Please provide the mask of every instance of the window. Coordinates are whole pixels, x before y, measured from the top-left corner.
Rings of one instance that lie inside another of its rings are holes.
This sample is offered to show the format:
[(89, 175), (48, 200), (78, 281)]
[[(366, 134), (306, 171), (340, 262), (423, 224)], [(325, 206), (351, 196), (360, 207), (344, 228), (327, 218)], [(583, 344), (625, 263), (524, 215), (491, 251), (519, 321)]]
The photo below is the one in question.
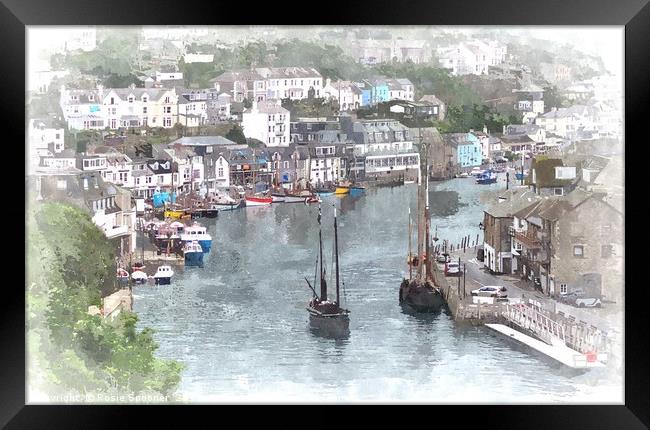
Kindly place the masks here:
[(148, 112), (147, 111), (147, 107), (145, 107), (147, 106), (143, 107), (143, 114), (147, 114)]
[(63, 179), (58, 179), (57, 182), (57, 189), (60, 190), (65, 190), (66, 188), (66, 181)]
[(563, 188), (554, 188), (554, 194), (557, 195), (562, 196), (563, 194)]
[(116, 103), (114, 103), (114, 99), (112, 96), (110, 99), (110, 104), (112, 105)]
[(144, 103), (148, 102), (148, 98), (146, 96), (142, 98), (142, 100)]
[(582, 245), (574, 245), (573, 250), (573, 255), (576, 257), (584, 257), (584, 246)]
[(613, 245), (609, 244), (605, 245), (602, 245), (601, 248), (601, 257), (604, 258), (609, 258), (614, 255), (613, 250)]
[(567, 292), (567, 284), (563, 283), (561, 284), (560, 285), (560, 293), (562, 294), (566, 294)]
[(170, 103), (170, 99), (168, 95), (166, 98), (165, 96), (164, 103)]
[(218, 170), (218, 175), (219, 177), (223, 177), (224, 175), (224, 169), (220, 167)]

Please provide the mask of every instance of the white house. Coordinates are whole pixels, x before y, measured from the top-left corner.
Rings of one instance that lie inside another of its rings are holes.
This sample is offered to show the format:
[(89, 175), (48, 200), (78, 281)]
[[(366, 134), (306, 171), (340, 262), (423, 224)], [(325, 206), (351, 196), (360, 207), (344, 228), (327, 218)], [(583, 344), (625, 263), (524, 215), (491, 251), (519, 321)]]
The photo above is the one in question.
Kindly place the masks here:
[(132, 174), (132, 170), (133, 164), (131, 159), (126, 155), (115, 151), (113, 152), (109, 152), (105, 154), (106, 164), (106, 169), (102, 171), (102, 177), (105, 182), (128, 188), (134, 188), (134, 182)]
[(342, 111), (357, 110), (362, 104), (362, 92), (352, 81), (337, 81), (332, 83), (330, 79), (326, 79), (326, 83), (323, 89), (323, 96), (329, 100), (333, 99), (339, 101), (339, 110)]
[(62, 84), (60, 91), (60, 105), (69, 129), (84, 130), (92, 129), (101, 130), (107, 127), (106, 117), (106, 113), (103, 107), (102, 97), (97, 89), (88, 90), (78, 89), (68, 89)]
[(173, 89), (157, 88), (137, 88), (133, 85), (127, 88), (104, 89), (99, 86), (99, 91), (103, 106), (102, 110), (105, 114), (108, 127), (112, 129), (144, 126), (170, 128), (178, 122), (178, 96)]
[(242, 125), (244, 134), (247, 138), (254, 138), (263, 142), (268, 146), (288, 146), (290, 142), (290, 114), (288, 110), (282, 107), (279, 99), (261, 102), (254, 102), (251, 109), (243, 113)]
[(185, 127), (197, 127), (206, 123), (208, 118), (207, 100), (188, 100), (185, 96), (181, 95), (178, 99), (178, 122)]
[(485, 42), (481, 40), (472, 40), (448, 47), (438, 48), (438, 59), (443, 68), (450, 69), (453, 75), (457, 75), (476, 74), (474, 75), (488, 74), (490, 66), (501, 64), (505, 60), (507, 48), (494, 41)]
[(230, 168), (228, 160), (223, 154), (220, 154), (215, 163), (215, 184), (217, 188), (228, 187), (230, 186)]
[(315, 98), (323, 97), (323, 80), (322, 76), (317, 70), (312, 67), (279, 67), (277, 68), (256, 68), (257, 73), (266, 79), (267, 99), (278, 99), (289, 98), (293, 100), (308, 99), (309, 90), (313, 90)]

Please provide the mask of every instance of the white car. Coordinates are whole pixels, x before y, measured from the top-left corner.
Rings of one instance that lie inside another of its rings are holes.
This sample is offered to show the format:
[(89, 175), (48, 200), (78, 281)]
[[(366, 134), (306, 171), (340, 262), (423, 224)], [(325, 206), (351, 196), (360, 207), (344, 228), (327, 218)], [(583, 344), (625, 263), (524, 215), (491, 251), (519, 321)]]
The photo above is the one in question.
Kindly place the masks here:
[(507, 298), (506, 288), (502, 286), (484, 286), (471, 292), (472, 296), (496, 297), (497, 298)]
[(448, 275), (459, 275), (460, 273), (460, 266), (458, 262), (450, 261), (445, 264), (445, 274)]

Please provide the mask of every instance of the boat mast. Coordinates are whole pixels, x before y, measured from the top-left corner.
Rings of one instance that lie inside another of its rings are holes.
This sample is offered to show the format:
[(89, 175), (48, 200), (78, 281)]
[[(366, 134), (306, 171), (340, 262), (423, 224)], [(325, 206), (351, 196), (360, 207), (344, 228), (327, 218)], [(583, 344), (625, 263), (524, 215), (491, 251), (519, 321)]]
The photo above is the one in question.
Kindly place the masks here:
[(321, 207), (319, 203), (318, 221), (319, 227), (319, 249), (320, 259), (319, 257), (320, 263), (320, 276), (321, 298), (320, 296), (321, 301), (327, 301), (327, 288), (323, 273), (323, 259), (322, 238), (321, 215)]
[(412, 237), (411, 239), (412, 233), (411, 214), (410, 210), (410, 206), (409, 205), (408, 212), (408, 253), (409, 275), (409, 282), (412, 278), (412, 254), (411, 250), (412, 246), (411, 247)]
[(336, 206), (334, 206), (334, 224), (335, 252), (336, 274), (336, 302), (340, 307), (339, 292), (339, 265), (338, 244), (337, 225)]
[[(429, 203), (429, 194), (428, 189), (429, 181), (428, 170), (428, 166), (426, 166), (425, 191), (426, 196), (425, 199), (425, 221), (426, 231), (425, 256), (424, 265), (423, 280), (425, 283), (429, 275), (430, 255), (430, 226)], [(427, 159), (425, 156), (425, 166), (427, 163)]]
[(426, 148), (422, 140), (422, 135), (420, 132), (420, 146), (419, 150), (420, 160), (420, 166), (418, 190), (418, 239), (417, 252), (418, 266), (417, 277), (419, 282), (424, 282), (426, 279), (426, 274), (424, 271), (423, 258), (425, 258), (425, 248), (426, 240), (425, 236), (426, 214), (426, 209), (425, 205), (426, 197), (426, 187), (423, 181), (427, 181), (426, 154)]

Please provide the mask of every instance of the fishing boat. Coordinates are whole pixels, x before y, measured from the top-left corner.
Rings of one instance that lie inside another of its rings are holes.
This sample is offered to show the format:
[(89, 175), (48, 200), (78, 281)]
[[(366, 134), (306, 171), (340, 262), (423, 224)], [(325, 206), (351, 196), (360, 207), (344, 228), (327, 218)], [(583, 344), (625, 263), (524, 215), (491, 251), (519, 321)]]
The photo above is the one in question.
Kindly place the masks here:
[(129, 278), (129, 274), (128, 271), (123, 268), (118, 268), (117, 270), (117, 274), (116, 274), (118, 282), (123, 285), (128, 283)]
[(484, 172), (484, 173), (477, 177), (476, 182), (478, 184), (489, 184), (496, 183), (497, 179), (497, 174), (490, 170), (488, 170)]
[[(428, 151), (426, 142), (421, 142), (420, 149), (420, 181), (418, 185), (418, 206), (417, 219), (418, 239), (416, 256), (411, 253), (411, 237), (412, 233), (410, 207), (409, 206), (408, 239), (408, 252), (407, 263), (409, 267), (409, 278), (402, 281), (399, 290), (399, 303), (410, 310), (417, 312), (437, 312), (441, 310), (444, 303), (442, 293), (434, 283), (433, 278), (431, 255), (429, 200), (427, 166), (427, 157)], [(414, 276), (413, 270), (417, 271)]]
[(184, 244), (183, 251), (185, 266), (196, 266), (203, 267), (203, 257), (204, 253), (202, 248), (198, 241), (191, 241)]
[(172, 267), (168, 265), (160, 265), (157, 270), (153, 277), (156, 285), (168, 285), (171, 283), (171, 279), (174, 274)]
[(246, 203), (245, 199), (241, 198), (236, 199), (227, 194), (223, 193), (217, 193), (211, 197), (209, 201), (209, 208), (215, 210), (225, 211), (237, 209), (245, 207)]
[(184, 231), (180, 235), (181, 241), (187, 243), (187, 242), (198, 241), (204, 253), (210, 252), (211, 248), (212, 239), (211, 235), (207, 232), (207, 228), (196, 223), (193, 224), (193, 225), (185, 227)]
[(167, 218), (180, 219), (184, 216), (186, 215), (186, 211), (184, 209), (174, 208), (166, 208), (164, 211), (164, 217)]
[(334, 249), (335, 259), (336, 299), (335, 301), (328, 300), (328, 293), (325, 273), (323, 267), (323, 250), (321, 220), (321, 210), (319, 206), (318, 218), (319, 230), (319, 257), (316, 263), (318, 268), (320, 262), (320, 297), (316, 292), (307, 278), (305, 278), (309, 287), (313, 291), (313, 296), (308, 305), (307, 310), (309, 314), (310, 322), (310, 327), (318, 333), (328, 337), (344, 337), (349, 335), (349, 310), (340, 307), (340, 279), (337, 224), (336, 207), (334, 210)]
[(148, 279), (148, 275), (143, 271), (139, 270), (132, 271), (131, 278), (135, 284), (142, 284), (146, 283)]
[(332, 187), (321, 187), (317, 188), (314, 188), (312, 191), (320, 196), (327, 196), (334, 195), (336, 188)]
[(337, 185), (335, 189), (334, 194), (340, 195), (349, 194), (350, 192), (350, 187), (348, 186), (343, 186)]

